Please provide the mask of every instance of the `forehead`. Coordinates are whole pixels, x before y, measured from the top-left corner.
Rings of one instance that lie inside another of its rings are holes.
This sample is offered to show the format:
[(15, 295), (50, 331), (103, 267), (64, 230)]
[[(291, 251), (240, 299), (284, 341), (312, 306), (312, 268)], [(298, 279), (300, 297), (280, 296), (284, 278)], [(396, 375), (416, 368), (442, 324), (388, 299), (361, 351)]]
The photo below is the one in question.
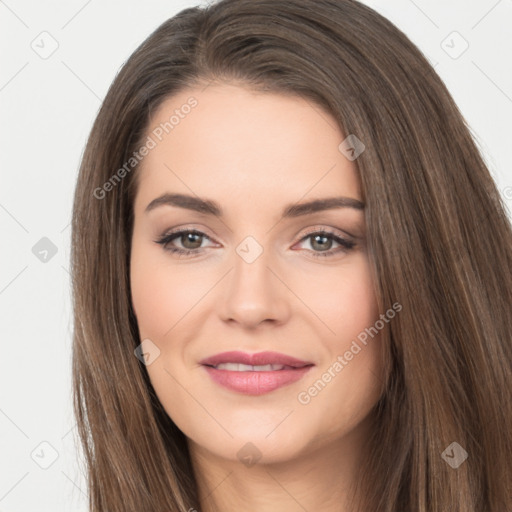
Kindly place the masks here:
[(355, 198), (361, 197), (355, 164), (340, 153), (339, 146), (345, 137), (332, 115), (315, 103), (298, 96), (254, 92), (244, 87), (229, 85), (211, 85), (205, 88), (190, 88), (165, 100), (151, 118), (147, 132), (153, 146), (141, 162), (137, 200), (147, 203), (156, 195), (165, 192), (181, 192), (203, 196), (214, 196), (221, 202), (252, 199), (281, 204), (305, 199), (339, 194)]

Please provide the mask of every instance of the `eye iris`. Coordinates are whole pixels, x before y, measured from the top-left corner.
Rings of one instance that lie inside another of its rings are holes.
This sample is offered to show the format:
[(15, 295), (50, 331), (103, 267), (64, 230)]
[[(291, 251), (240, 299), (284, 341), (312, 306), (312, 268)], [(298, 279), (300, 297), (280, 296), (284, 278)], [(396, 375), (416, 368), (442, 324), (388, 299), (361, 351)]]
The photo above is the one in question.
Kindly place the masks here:
[[(186, 249), (195, 249), (200, 247), (201, 245), (201, 235), (194, 233), (186, 233), (181, 236), (181, 241)], [(189, 242), (193, 243), (192, 244), (196, 243), (197, 245), (191, 247), (186, 244)], [(195, 236), (196, 240), (193, 240)], [(199, 241), (198, 245), (197, 243), (198, 239)]]
[(321, 235), (316, 235), (311, 238), (313, 238), (312, 247), (315, 248), (315, 244), (317, 243), (318, 239), (322, 239), (325, 243), (326, 240), (328, 242), (328, 246), (327, 248), (324, 242), (324, 245), (320, 245), (318, 248), (321, 250), (328, 250), (330, 247), (329, 242), (332, 246), (332, 241), (329, 237)]

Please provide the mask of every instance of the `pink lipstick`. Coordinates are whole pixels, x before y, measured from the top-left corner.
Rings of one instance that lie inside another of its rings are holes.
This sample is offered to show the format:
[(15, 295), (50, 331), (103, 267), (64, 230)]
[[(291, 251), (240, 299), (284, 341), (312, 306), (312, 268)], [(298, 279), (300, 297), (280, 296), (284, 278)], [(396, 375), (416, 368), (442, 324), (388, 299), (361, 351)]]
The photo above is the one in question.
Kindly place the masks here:
[(263, 352), (251, 354), (235, 351), (229, 351), (212, 356), (200, 361), (211, 378), (217, 383), (233, 391), (249, 395), (261, 395), (297, 381), (303, 377), (314, 365), (313, 363), (275, 352)]

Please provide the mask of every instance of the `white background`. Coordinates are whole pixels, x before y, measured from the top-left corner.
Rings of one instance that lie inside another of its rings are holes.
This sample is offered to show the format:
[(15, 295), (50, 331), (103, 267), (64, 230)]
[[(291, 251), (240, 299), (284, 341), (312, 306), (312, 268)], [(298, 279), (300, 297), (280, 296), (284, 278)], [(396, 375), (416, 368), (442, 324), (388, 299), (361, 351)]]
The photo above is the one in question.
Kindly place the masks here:
[[(106, 91), (121, 66), (140, 43), (166, 19), (199, 1), (72, 0), (46, 1), (0, 0), (0, 107), (1, 111), (0, 158), (0, 222), (2, 233), (2, 263), (0, 267), (0, 296), (2, 355), (0, 359), (0, 512), (87, 511), (86, 483), (79, 469), (79, 456), (74, 443), (74, 422), (71, 406), (71, 335), (72, 331), (69, 265), (72, 197), (80, 158), (90, 129)], [(510, 154), (512, 106), (512, 36), (508, 30), (512, 23), (512, 0), (370, 0), (364, 1), (400, 27), (425, 54), (448, 87), (471, 128), (501, 192), (512, 210), (512, 158)], [(43, 30), (58, 42), (58, 49), (45, 60), (32, 49)], [(40, 261), (31, 250), (43, 236), (51, 240), (58, 252), (46, 262)], [(457, 31), (470, 45), (457, 59), (445, 52), (458, 52), (463, 41), (450, 33)], [(39, 466), (52, 462), (52, 445), (57, 458), (46, 470)]]

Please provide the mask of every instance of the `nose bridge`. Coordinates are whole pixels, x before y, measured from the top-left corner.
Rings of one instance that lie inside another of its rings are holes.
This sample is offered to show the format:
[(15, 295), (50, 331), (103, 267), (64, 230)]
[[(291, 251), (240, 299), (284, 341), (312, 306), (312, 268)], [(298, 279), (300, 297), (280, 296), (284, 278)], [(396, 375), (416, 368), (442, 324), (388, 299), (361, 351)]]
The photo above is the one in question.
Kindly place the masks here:
[(271, 273), (267, 267), (271, 264), (272, 256), (268, 247), (264, 247), (252, 236), (247, 236), (235, 249), (235, 254), (233, 260), (234, 269), (231, 278), (231, 292), (237, 294), (239, 299), (244, 298), (250, 301), (261, 301), (269, 295), (269, 287), (273, 287), (275, 283), (271, 283)]

